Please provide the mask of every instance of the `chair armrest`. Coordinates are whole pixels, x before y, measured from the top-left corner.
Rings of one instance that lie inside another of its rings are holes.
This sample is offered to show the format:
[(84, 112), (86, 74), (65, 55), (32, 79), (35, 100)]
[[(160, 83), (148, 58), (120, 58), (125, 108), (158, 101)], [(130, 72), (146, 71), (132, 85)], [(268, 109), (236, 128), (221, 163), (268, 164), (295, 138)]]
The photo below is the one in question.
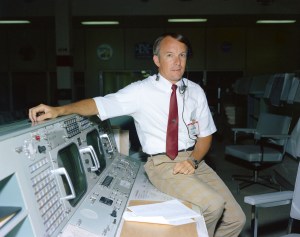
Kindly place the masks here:
[(281, 139), (286, 139), (290, 137), (290, 135), (288, 134), (261, 134), (260, 137), (265, 138)]
[(271, 207), (276, 206), (285, 205), (290, 203), (293, 197), (293, 191), (283, 191), (279, 192), (276, 192), (263, 194), (247, 196), (244, 197), (244, 202), (253, 206), (262, 207)]
[(232, 128), (232, 130), (234, 134), (234, 144), (236, 144), (237, 138), (237, 134), (239, 133), (254, 134), (255, 134), (256, 130), (255, 128)]
[(236, 133), (239, 132), (249, 133), (253, 133), (257, 130), (254, 128), (232, 128), (232, 131)]
[(256, 140), (265, 139), (269, 138), (272, 139), (287, 139), (291, 136), (288, 134), (265, 134), (255, 133), (254, 136)]

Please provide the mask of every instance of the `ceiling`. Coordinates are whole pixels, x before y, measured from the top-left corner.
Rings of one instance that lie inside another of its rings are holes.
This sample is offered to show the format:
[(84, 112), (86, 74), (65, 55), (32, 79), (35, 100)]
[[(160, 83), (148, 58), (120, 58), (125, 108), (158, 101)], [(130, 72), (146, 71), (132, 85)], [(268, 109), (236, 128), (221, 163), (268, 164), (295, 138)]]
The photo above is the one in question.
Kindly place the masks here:
[(81, 20), (120, 20), (120, 27), (129, 27), (142, 26), (144, 27), (167, 26), (167, 17), (204, 17), (208, 19), (207, 23), (194, 23), (188, 26), (209, 25), (253, 25), (258, 18), (271, 19), (269, 18), (280, 19), (296, 19), (300, 27), (300, 0), (1, 0), (0, 5), (0, 18), (4, 19), (11, 18), (25, 18), (30, 19), (35, 23), (39, 22), (39, 24), (45, 22), (48, 24), (54, 23), (55, 14), (60, 10), (65, 2), (69, 11), (66, 15), (70, 15), (74, 24), (79, 24)]

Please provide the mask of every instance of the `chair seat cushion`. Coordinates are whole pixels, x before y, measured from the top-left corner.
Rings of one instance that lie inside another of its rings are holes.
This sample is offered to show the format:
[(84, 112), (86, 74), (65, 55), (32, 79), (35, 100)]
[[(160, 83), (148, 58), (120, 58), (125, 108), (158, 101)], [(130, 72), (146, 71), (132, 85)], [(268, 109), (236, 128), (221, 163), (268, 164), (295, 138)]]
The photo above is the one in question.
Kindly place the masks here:
[[(260, 146), (256, 145), (229, 145), (225, 147), (225, 154), (233, 156), (249, 162), (261, 162), (262, 156), (260, 148)], [(282, 159), (282, 153), (275, 149), (268, 147), (264, 147), (264, 152), (263, 161), (266, 162), (280, 162)]]
[[(245, 196), (244, 198), (244, 202), (248, 204), (257, 206), (262, 207), (268, 207), (281, 205), (277, 203), (284, 202), (281, 204), (288, 204), (292, 200), (294, 191), (281, 191), (279, 192), (266, 193), (262, 194)], [(287, 203), (283, 203), (286, 201), (288, 201)]]
[(287, 234), (289, 235), (279, 236), (282, 237), (300, 237), (300, 234)]

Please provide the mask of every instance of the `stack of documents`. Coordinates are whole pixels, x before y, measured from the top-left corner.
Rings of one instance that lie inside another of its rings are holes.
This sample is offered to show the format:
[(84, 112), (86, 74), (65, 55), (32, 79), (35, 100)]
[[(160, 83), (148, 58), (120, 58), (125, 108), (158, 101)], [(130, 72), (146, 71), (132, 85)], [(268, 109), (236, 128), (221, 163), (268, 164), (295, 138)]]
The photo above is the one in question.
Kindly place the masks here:
[(178, 200), (172, 200), (158, 203), (134, 206), (130, 206), (127, 208), (131, 211), (125, 211), (123, 215), (124, 220), (129, 221), (143, 222), (160, 224), (177, 225), (181, 225), (190, 223), (195, 222), (195, 218), (199, 218), (200, 214), (196, 212), (189, 208)]

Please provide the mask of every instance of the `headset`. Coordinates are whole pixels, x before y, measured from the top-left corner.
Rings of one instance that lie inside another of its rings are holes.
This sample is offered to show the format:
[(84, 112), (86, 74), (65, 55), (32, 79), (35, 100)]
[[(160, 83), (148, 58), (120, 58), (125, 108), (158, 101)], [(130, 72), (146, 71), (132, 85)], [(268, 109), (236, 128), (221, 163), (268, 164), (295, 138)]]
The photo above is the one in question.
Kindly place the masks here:
[(180, 94), (184, 94), (187, 88), (187, 86), (182, 78), (181, 82), (182, 80), (182, 84), (179, 88), (179, 92)]

